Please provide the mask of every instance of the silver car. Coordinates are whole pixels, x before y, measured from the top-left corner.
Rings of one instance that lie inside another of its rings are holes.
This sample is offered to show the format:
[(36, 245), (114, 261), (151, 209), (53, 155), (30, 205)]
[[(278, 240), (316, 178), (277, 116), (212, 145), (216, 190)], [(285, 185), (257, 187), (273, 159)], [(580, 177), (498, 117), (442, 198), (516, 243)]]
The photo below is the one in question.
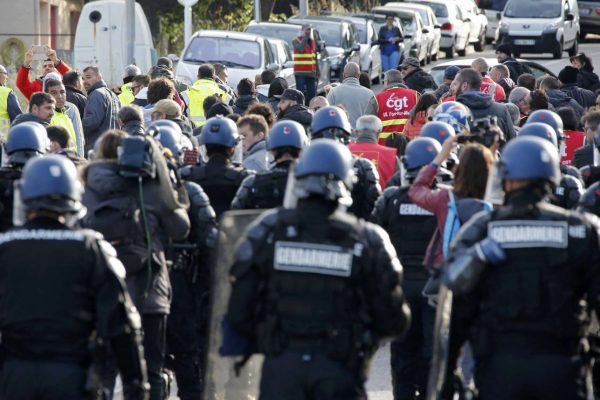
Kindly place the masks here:
[(355, 16), (346, 18), (353, 22), (357, 29), (358, 39), (361, 49), (360, 48), (361, 61), (360, 65), (363, 72), (367, 72), (372, 80), (376, 80), (381, 76), (382, 70), (380, 47), (378, 43), (378, 30), (376, 30), (374, 23), (371, 19), (364, 17), (353, 17)]
[(600, 1), (596, 0), (578, 0), (581, 33), (580, 31), (580, 39), (583, 41), (588, 33), (596, 33), (600, 32)]

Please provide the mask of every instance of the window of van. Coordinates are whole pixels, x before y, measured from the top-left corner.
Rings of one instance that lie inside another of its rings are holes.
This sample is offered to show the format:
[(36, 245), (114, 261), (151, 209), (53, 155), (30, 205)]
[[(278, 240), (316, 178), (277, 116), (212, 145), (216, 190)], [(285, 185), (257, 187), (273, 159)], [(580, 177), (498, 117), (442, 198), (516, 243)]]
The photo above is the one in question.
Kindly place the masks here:
[(436, 17), (441, 18), (447, 18), (448, 16), (448, 9), (445, 4), (433, 3), (422, 3), (432, 8)]
[(561, 16), (562, 9), (560, 0), (545, 0), (530, 2), (526, 2), (522, 0), (510, 0), (505, 9), (504, 16), (514, 18), (557, 18)]
[(230, 38), (206, 37), (194, 37), (186, 50), (183, 60), (184, 62), (203, 63), (222, 63), (229, 67), (255, 69), (260, 68), (262, 53), (259, 43), (248, 40), (242, 40)]
[(264, 36), (278, 38), (287, 41), (291, 47), (293, 39), (294, 39), (301, 34), (300, 26), (289, 28), (282, 28), (270, 26), (258, 25), (251, 25), (247, 27), (246, 32), (258, 34)]

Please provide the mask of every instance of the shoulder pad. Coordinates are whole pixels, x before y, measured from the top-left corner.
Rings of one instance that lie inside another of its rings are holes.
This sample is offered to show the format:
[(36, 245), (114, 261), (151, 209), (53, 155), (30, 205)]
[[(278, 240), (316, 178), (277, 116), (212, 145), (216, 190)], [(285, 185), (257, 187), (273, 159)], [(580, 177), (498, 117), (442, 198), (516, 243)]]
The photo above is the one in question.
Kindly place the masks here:
[(279, 219), (278, 212), (279, 212), (278, 208), (266, 211), (262, 214), (250, 225), (248, 229), (247, 234), (248, 239), (255, 241), (259, 240), (265, 237), (270, 230), (276, 225)]
[(583, 192), (583, 186), (580, 180), (575, 177), (572, 175), (564, 175), (561, 181), (561, 186), (565, 186), (565, 187), (573, 189), (581, 189)]
[(181, 178), (184, 179), (189, 178), (192, 174), (192, 170), (193, 166), (189, 165), (188, 165), (179, 169), (179, 173)]
[(191, 204), (195, 206), (202, 207), (209, 206), (210, 202), (209, 198), (204, 191), (200, 185), (194, 182), (188, 181), (184, 182)]
[(83, 233), (83, 234), (96, 240), (103, 240), (104, 238), (103, 234), (99, 232), (92, 229), (79, 229), (79, 232)]
[(254, 186), (255, 182), (256, 175), (252, 174), (245, 177), (241, 185), (245, 188), (251, 188)]
[(106, 257), (107, 261), (107, 266), (111, 272), (113, 272), (117, 277), (121, 279), (125, 279), (126, 275), (126, 270), (122, 263), (117, 257), (117, 252), (111, 244), (104, 240), (99, 240), (98, 244), (101, 252), (102, 251)]
[(566, 165), (562, 165), (561, 169), (563, 170), (563, 173), (578, 179), (580, 180), (582, 179), (580, 171), (576, 168), (572, 166)]
[(400, 189), (402, 188), (396, 187), (389, 187), (385, 189), (382, 194), (383, 196), (386, 200), (390, 200), (395, 197), (396, 197), (396, 195), (400, 193)]

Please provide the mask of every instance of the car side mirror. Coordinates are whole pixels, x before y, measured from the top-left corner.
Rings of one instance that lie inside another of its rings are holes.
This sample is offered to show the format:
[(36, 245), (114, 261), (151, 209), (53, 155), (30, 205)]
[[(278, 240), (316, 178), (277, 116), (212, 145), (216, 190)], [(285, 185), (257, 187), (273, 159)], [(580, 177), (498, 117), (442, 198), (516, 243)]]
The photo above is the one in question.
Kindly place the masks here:
[(566, 15), (565, 20), (568, 21), (573, 21), (575, 18), (573, 14), (570, 13)]
[(498, 21), (501, 20), (502, 16), (500, 12), (497, 12), (496, 14), (496, 18)]
[(293, 68), (294, 64), (294, 61), (290, 60), (288, 61), (283, 64), (283, 68), (287, 69), (288, 68)]
[(462, 21), (469, 23), (471, 22), (471, 19), (470, 18), (466, 18)]
[(427, 28), (423, 28), (422, 31), (422, 33), (427, 34), (430, 32)]
[(267, 71), (268, 70), (273, 71), (278, 71), (282, 68), (281, 67), (279, 64), (275, 63), (271, 63), (266, 66)]
[(359, 51), (360, 49), (360, 44), (358, 43), (354, 43), (351, 48), (351, 49), (355, 51)]
[(434, 27), (434, 29), (441, 29), (441, 25), (439, 24), (435, 24)]
[(412, 39), (412, 35), (408, 34), (405, 34), (404, 37), (406, 39)]
[(325, 50), (326, 44), (324, 40), (319, 40), (317, 44), (317, 49), (318, 51), (322, 51), (324, 48)]
[(175, 63), (179, 62), (180, 58), (175, 54), (168, 54), (167, 58), (168, 57), (173, 63)]

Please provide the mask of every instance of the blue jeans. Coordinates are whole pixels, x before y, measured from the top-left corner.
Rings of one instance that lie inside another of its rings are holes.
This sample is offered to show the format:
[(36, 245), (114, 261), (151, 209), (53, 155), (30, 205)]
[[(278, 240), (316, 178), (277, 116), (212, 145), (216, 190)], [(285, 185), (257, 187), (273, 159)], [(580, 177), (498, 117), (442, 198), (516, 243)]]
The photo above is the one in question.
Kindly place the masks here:
[(400, 58), (400, 52), (398, 51), (394, 51), (394, 52), (388, 55), (382, 54), (381, 55), (382, 66), (383, 72), (397, 68)]
[(317, 83), (317, 79), (315, 77), (311, 77), (302, 75), (295, 75), (296, 85), (296, 89), (304, 93), (305, 99), (305, 105), (309, 106), (308, 105), (311, 99), (316, 96)]

